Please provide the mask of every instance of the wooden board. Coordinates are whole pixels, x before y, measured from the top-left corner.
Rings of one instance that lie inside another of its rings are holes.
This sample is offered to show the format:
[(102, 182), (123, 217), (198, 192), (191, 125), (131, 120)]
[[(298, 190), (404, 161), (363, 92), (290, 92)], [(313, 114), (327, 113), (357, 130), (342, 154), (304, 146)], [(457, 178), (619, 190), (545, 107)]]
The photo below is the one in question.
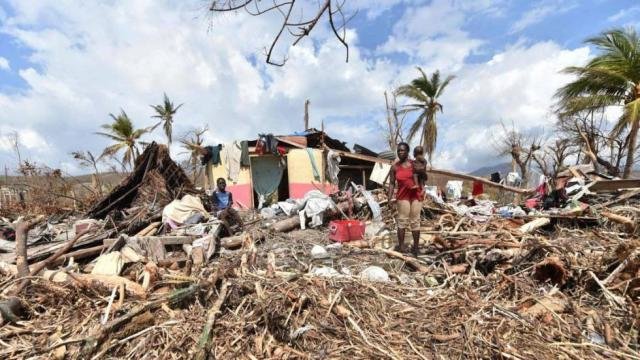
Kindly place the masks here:
[(614, 191), (622, 189), (627, 189), (640, 188), (640, 179), (623, 179), (619, 180), (602, 180), (594, 182), (590, 187), (589, 190), (595, 192), (599, 192)]

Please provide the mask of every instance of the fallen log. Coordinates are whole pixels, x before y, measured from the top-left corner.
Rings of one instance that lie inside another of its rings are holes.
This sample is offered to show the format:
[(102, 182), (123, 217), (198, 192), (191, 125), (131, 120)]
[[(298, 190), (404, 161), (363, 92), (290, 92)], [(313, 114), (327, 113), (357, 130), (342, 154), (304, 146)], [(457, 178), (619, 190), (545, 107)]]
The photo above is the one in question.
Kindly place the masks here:
[(455, 249), (475, 245), (484, 245), (488, 247), (515, 248), (521, 248), (522, 246), (521, 244), (514, 242), (504, 241), (485, 239), (468, 239), (466, 240), (455, 240), (448, 244), (447, 248)]
[[(240, 234), (220, 239), (220, 245), (226, 249), (230, 250), (235, 249), (242, 247), (246, 237), (247, 233), (242, 233)], [(264, 241), (264, 234), (258, 231), (253, 231), (249, 234), (255, 242)]]
[[(139, 242), (140, 243), (152, 241), (158, 241), (164, 245), (176, 245), (191, 244), (194, 240), (198, 238), (197, 236), (186, 235), (184, 236), (133, 236), (128, 239)], [(103, 244), (110, 246), (112, 244), (119, 240), (115, 238), (103, 239)]]
[(430, 173), (444, 175), (455, 178), (472, 181), (477, 181), (482, 183), (488, 186), (520, 194), (528, 194), (533, 193), (536, 189), (523, 189), (512, 187), (497, 183), (495, 183), (487, 179), (470, 175), (446, 170), (434, 169), (428, 169), (427, 172)]
[(636, 225), (634, 220), (614, 213), (607, 211), (601, 211), (600, 214), (606, 218), (616, 223), (621, 224), (625, 226), (627, 231), (629, 232), (633, 232), (635, 228)]
[(202, 360), (206, 359), (208, 356), (208, 352), (211, 347), (211, 332), (221, 308), (226, 298), (229, 284), (226, 280), (221, 286), (218, 298), (209, 310), (207, 317), (207, 321), (200, 336), (195, 353), (195, 359)]
[(96, 284), (103, 287), (108, 290), (118, 286), (123, 286), (127, 294), (138, 299), (143, 299), (146, 297), (146, 293), (143, 287), (137, 283), (123, 277), (110, 275), (71, 273), (49, 270), (45, 270), (41, 276), (46, 279), (58, 283), (63, 283), (77, 286), (79, 285), (85, 287), (94, 287)]
[(519, 231), (524, 234), (528, 234), (536, 230), (537, 229), (547, 225), (551, 223), (549, 218), (538, 218), (534, 220), (523, 225), (519, 228)]
[(277, 232), (287, 232), (295, 229), (300, 227), (300, 220), (298, 214), (287, 219), (279, 221), (272, 225), (272, 229)]
[[(275, 223), (271, 227), (274, 231), (279, 232), (286, 232), (291, 231), (295, 229), (300, 228), (300, 218), (298, 214), (295, 214), (288, 218)], [(338, 213), (341, 214), (347, 212), (353, 204), (353, 202), (345, 201), (337, 204)]]
[(160, 226), (161, 222), (153, 222), (150, 224), (142, 230), (138, 232), (135, 236), (146, 236), (150, 235)]

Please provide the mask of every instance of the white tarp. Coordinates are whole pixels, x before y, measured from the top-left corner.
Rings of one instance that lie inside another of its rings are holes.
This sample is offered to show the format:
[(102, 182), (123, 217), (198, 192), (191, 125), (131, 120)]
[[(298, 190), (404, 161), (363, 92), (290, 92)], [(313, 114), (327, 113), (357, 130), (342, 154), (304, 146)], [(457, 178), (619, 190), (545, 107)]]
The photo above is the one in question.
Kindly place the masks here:
[(203, 215), (205, 219), (209, 216), (207, 212), (204, 208), (199, 198), (191, 195), (186, 195), (181, 199), (173, 201), (163, 208), (162, 218), (163, 222), (166, 222), (168, 218), (177, 223), (182, 224), (193, 215), (199, 213)]
[(304, 229), (305, 227), (306, 218), (311, 218), (311, 227), (316, 227), (322, 225), (324, 211), (335, 206), (330, 197), (318, 190), (311, 190), (305, 194), (303, 200), (304, 208), (299, 213), (301, 224), (301, 228)]
[(372, 172), (370, 176), (370, 180), (377, 183), (381, 185), (383, 185), (385, 180), (387, 177), (391, 168), (390, 164), (375, 163), (373, 167)]

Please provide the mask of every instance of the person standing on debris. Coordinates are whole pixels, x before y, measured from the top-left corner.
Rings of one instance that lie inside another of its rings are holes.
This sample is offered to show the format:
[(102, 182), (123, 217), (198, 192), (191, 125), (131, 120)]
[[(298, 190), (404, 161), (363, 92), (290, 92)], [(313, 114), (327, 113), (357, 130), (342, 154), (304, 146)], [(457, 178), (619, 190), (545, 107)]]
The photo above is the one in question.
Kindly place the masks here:
[(413, 245), (412, 252), (416, 257), (418, 254), (420, 219), (420, 214), (422, 206), (419, 189), (417, 188), (413, 178), (414, 170), (413, 161), (409, 159), (409, 144), (402, 142), (397, 145), (397, 151), (398, 161), (391, 167), (388, 194), (389, 204), (394, 203), (393, 196), (397, 185), (397, 190), (395, 201), (397, 208), (397, 227), (398, 245), (395, 250), (405, 252), (404, 244), (406, 228), (411, 231), (413, 239)]
[(227, 227), (227, 231), (231, 234), (232, 232), (230, 228), (236, 224), (240, 227), (242, 227), (242, 221), (236, 210), (232, 208), (233, 202), (232, 192), (226, 191), (226, 182), (224, 178), (218, 178), (216, 182), (217, 188), (213, 193), (211, 197), (213, 207), (213, 211), (216, 216), (217, 217), (224, 222)]

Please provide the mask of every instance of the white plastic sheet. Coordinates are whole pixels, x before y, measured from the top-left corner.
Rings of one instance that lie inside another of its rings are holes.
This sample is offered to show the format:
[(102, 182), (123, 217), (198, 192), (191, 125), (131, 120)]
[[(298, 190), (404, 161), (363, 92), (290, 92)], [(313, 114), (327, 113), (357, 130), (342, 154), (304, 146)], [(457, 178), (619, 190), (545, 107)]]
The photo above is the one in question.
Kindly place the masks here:
[(463, 182), (458, 180), (451, 180), (446, 183), (447, 198), (450, 200), (457, 200), (461, 198), (462, 194), (462, 190)]

